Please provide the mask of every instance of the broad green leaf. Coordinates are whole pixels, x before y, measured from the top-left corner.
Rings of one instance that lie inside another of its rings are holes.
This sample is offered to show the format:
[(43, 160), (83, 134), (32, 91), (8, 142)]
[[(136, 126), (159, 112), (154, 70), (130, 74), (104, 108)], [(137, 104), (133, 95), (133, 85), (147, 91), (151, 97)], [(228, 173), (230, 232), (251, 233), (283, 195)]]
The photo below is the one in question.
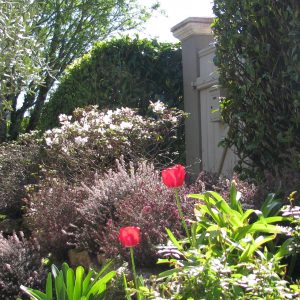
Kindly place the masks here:
[(64, 278), (66, 282), (67, 274), (68, 269), (70, 269), (70, 267), (69, 266), (65, 261), (62, 265), (62, 270), (64, 277)]
[(76, 273), (75, 284), (73, 296), (73, 300), (80, 300), (81, 295), (82, 291), (82, 285), (83, 281), (84, 269), (82, 266), (79, 266), (76, 268), (75, 275)]
[(287, 220), (287, 218), (280, 216), (276, 216), (272, 217), (265, 217), (267, 218), (263, 217), (261, 218), (256, 222), (254, 223), (256, 223), (260, 224), (258, 223), (267, 224), (281, 222)]
[(243, 213), (242, 216), (241, 221), (243, 222), (249, 219), (250, 216), (254, 213), (256, 213), (256, 210), (252, 209), (249, 209)]
[(185, 197), (190, 198), (197, 199), (205, 201), (204, 200), (204, 194), (189, 194)]
[(91, 295), (98, 295), (102, 293), (106, 290), (106, 286), (107, 282), (109, 282), (116, 274), (116, 272), (115, 271), (111, 271), (102, 278), (97, 281), (92, 287), (89, 291), (87, 296), (89, 297)]
[(176, 246), (179, 251), (182, 251), (183, 249), (182, 247), (177, 240), (171, 231), (167, 228), (166, 227), (166, 231), (170, 239), (174, 245), (175, 246)]
[(90, 270), (87, 275), (83, 281), (82, 290), (82, 295), (86, 295), (88, 291), (88, 287), (91, 281), (92, 275), (93, 275), (93, 271), (91, 270)]
[(238, 198), (238, 192), (237, 192), (235, 184), (232, 182), (230, 186), (230, 204), (231, 208), (240, 213), (241, 215), (243, 212), (243, 210), (240, 202)]
[(113, 263), (113, 262), (114, 261), (110, 260), (105, 263), (105, 264), (97, 274), (95, 278), (95, 280), (99, 280), (97, 279), (99, 278), (112, 267)]
[(277, 252), (276, 251), (275, 258), (277, 259), (281, 259), (286, 256), (289, 255), (291, 255), (291, 246), (294, 242), (294, 240), (293, 238), (289, 238), (282, 244)]
[(42, 300), (47, 300), (47, 297), (45, 293), (40, 292), (40, 291), (29, 288), (22, 285), (21, 284), (20, 288), (29, 295), (33, 297), (35, 298), (33, 299)]
[(277, 214), (282, 206), (283, 205), (281, 200), (277, 199), (275, 199), (275, 194), (273, 193), (269, 193), (265, 201), (262, 206), (261, 210), (263, 214), (264, 217), (268, 217)]
[(74, 276), (75, 278), (74, 272), (72, 268), (69, 268), (67, 271), (67, 277), (66, 281), (67, 289), (68, 299), (73, 299), (74, 287), (74, 280), (75, 282)]
[(175, 268), (173, 269), (162, 272), (158, 275), (158, 278), (163, 278), (168, 277), (178, 272), (179, 270)]
[(58, 268), (57, 268), (53, 263), (51, 267), (53, 278), (54, 276), (54, 279), (58, 276), (59, 272)]
[(61, 300), (65, 300), (67, 296), (66, 291), (64, 279), (63, 272), (60, 270), (55, 279), (55, 285), (56, 295), (57, 299)]
[(46, 299), (48, 300), (52, 300), (53, 298), (53, 292), (52, 287), (53, 289), (52, 282), (52, 275), (49, 271), (47, 278), (46, 285)]

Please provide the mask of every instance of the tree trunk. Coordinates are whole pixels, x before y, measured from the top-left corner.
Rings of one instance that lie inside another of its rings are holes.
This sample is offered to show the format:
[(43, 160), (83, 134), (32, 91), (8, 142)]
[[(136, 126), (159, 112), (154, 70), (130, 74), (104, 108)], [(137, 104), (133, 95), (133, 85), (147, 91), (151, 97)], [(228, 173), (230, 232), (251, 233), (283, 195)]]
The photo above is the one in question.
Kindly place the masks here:
[(30, 92), (25, 95), (23, 104), (21, 108), (17, 109), (16, 106), (17, 105), (13, 106), (13, 110), (11, 113), (10, 119), (11, 123), (10, 125), (9, 132), (10, 139), (14, 140), (17, 138), (21, 131), (21, 125), (26, 111), (33, 106), (36, 95), (34, 92)]
[(2, 112), (2, 115), (0, 121), (0, 143), (5, 142), (7, 139), (7, 127), (6, 112)]
[(47, 95), (53, 84), (54, 80), (49, 76), (48, 76), (45, 81), (45, 85), (40, 86), (38, 94), (36, 100), (34, 108), (30, 116), (29, 124), (28, 125), (26, 129), (26, 132), (36, 129), (36, 128), (38, 124), (39, 120)]

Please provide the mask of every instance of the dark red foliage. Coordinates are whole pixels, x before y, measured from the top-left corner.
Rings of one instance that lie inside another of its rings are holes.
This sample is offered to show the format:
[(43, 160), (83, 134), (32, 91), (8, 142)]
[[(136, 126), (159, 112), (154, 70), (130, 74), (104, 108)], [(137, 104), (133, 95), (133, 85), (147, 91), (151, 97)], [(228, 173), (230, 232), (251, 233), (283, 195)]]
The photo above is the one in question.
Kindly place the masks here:
[(33, 288), (40, 289), (44, 283), (46, 276), (46, 271), (42, 264), (42, 260), (39, 251), (38, 244), (32, 240), (26, 240), (23, 236), (22, 231), (18, 235), (14, 234), (6, 239), (0, 232), (0, 299), (8, 300), (9, 299), (15, 299), (22, 294), (20, 287), (22, 285)]

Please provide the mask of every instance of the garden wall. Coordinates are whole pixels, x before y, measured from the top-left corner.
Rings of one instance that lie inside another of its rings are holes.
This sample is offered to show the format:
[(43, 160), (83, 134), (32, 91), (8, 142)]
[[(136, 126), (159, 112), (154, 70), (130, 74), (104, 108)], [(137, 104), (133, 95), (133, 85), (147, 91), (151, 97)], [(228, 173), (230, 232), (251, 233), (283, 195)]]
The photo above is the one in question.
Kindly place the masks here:
[(218, 145), (226, 135), (227, 129), (220, 117), (220, 113), (217, 111), (219, 107), (219, 99), (223, 94), (218, 85), (218, 75), (213, 60), (215, 51), (213, 43), (213, 37), (210, 25), (214, 19), (210, 18), (188, 18), (172, 28), (173, 35), (181, 41), (182, 45), (183, 74), (184, 88), (184, 105), (185, 109), (190, 115), (186, 122), (186, 154), (187, 164), (193, 174), (198, 174), (200, 170), (204, 170), (230, 176), (237, 161), (236, 157), (231, 149), (224, 148)]

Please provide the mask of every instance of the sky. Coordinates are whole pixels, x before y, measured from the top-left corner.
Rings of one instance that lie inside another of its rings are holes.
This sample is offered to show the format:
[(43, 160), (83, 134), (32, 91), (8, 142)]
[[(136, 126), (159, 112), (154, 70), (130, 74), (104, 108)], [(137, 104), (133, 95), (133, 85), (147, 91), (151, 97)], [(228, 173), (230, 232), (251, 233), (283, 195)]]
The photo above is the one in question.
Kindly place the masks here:
[[(148, 21), (143, 32), (139, 33), (140, 37), (151, 38), (157, 38), (163, 42), (178, 42), (177, 38), (174, 38), (171, 32), (171, 28), (179, 23), (185, 19), (189, 17), (212, 17), (213, 15), (212, 8), (213, 0), (159, 0), (160, 4), (161, 4), (160, 9), (164, 10), (166, 15), (156, 14)], [(154, 2), (149, 0), (139, 0), (141, 4), (146, 4)]]

